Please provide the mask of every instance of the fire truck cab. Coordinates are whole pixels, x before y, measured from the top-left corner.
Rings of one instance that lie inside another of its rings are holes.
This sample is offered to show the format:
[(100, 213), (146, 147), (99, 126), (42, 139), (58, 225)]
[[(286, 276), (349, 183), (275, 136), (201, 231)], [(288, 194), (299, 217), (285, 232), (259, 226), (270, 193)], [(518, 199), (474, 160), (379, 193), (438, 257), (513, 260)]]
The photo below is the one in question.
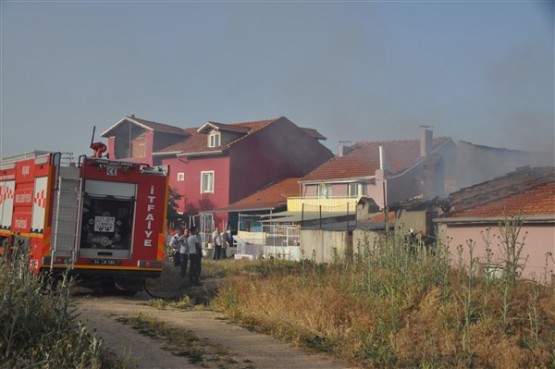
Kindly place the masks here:
[(36, 271), (62, 272), (68, 269), (83, 282), (99, 282), (105, 290), (116, 290), (134, 292), (142, 289), (145, 278), (154, 278), (160, 276), (165, 248), (165, 231), (168, 189), (168, 168), (164, 166), (152, 167), (144, 164), (81, 156), (76, 164), (68, 154), (35, 151), (31, 153), (3, 159), (0, 164), (0, 245), (11, 245), (19, 251), (28, 252), (30, 267)]

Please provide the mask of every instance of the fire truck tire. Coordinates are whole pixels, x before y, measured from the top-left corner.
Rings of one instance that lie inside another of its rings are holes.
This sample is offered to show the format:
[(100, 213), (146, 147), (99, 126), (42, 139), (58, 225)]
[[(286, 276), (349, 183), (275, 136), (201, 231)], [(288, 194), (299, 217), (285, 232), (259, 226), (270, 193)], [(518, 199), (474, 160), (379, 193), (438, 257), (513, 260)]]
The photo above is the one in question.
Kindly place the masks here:
[(119, 293), (120, 295), (125, 296), (134, 296), (140, 291), (132, 290), (120, 290)]
[(102, 289), (104, 294), (109, 295), (133, 296), (139, 292), (142, 288), (142, 283), (139, 284), (138, 288), (136, 284), (128, 285), (117, 282), (113, 279), (103, 279), (102, 282)]
[(115, 281), (113, 279), (109, 278), (110, 279), (103, 279), (101, 282), (102, 289), (104, 294), (110, 295), (114, 295), (118, 293), (118, 290), (115, 285)]
[(158, 299), (170, 300), (174, 299), (178, 299), (180, 296), (180, 286), (176, 287), (175, 283), (168, 281), (163, 275), (158, 278), (146, 278), (144, 284), (144, 289), (147, 294), (152, 297)]

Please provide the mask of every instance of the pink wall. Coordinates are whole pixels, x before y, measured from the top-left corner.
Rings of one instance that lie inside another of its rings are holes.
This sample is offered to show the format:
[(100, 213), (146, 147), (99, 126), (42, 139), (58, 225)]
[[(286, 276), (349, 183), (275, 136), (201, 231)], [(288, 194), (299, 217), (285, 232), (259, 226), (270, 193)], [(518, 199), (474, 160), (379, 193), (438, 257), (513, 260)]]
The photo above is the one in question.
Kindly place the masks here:
[[(528, 256), (522, 276), (526, 278), (535, 279), (539, 281), (543, 281), (545, 275), (546, 259), (546, 253), (551, 252), (552, 256), (548, 265), (548, 274), (554, 273), (555, 269), (553, 258), (555, 254), (555, 224), (539, 224), (537, 225), (523, 225), (521, 229), (519, 242), (523, 241), (522, 236), (526, 234), (524, 241), (524, 247), (521, 256), (524, 257)], [(463, 245), (465, 250), (463, 254), (465, 262), (468, 262), (468, 253), (467, 240), (472, 240), (476, 242), (474, 253), (474, 257), (479, 257), (481, 262), (485, 260), (485, 251), (487, 243), (484, 240), (485, 231), (489, 226), (470, 225), (460, 226), (451, 226), (447, 227), (443, 224), (441, 227), (440, 235), (445, 236), (449, 239), (449, 247), (452, 257), (453, 262), (456, 263), (458, 259), (457, 248), (458, 245)], [(490, 238), (490, 248), (492, 249), (494, 261), (501, 262), (502, 256), (499, 245), (499, 226), (492, 226), (489, 232)], [(551, 278), (549, 274), (548, 282)]]
[(236, 201), (269, 184), (285, 178), (303, 176), (333, 156), (330, 150), (315, 139), (307, 136), (305, 132), (287, 119), (282, 119), (248, 136), (248, 139), (241, 140), (233, 145), (230, 152), (231, 158), (231, 185), (230, 202)]
[[(197, 159), (164, 159), (163, 163), (169, 165), (171, 169), (170, 176), (170, 186), (184, 196), (180, 201), (178, 211), (195, 215), (201, 210), (209, 210), (217, 208), (225, 207), (229, 205), (229, 157), (220, 157)], [(201, 171), (214, 171), (214, 193), (207, 193), (201, 194)], [(185, 176), (185, 181), (177, 181), (177, 176), (182, 171)]]

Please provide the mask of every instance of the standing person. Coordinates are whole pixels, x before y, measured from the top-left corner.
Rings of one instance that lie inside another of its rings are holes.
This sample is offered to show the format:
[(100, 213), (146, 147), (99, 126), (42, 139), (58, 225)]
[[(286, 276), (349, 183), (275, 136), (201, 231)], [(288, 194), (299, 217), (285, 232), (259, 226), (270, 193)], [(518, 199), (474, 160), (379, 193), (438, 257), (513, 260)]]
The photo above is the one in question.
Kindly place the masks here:
[(226, 242), (227, 240), (228, 247), (234, 247), (233, 242), (233, 238), (231, 230), (232, 229), (228, 227), (226, 233)]
[(186, 274), (187, 266), (189, 257), (188, 254), (189, 249), (188, 244), (189, 231), (188, 229), (184, 229), (183, 236), (180, 243), (180, 248), (179, 252), (180, 260), (180, 274), (181, 278), (184, 278)]
[(189, 277), (189, 281), (191, 285), (199, 285), (200, 281), (201, 266), (202, 248), (200, 240), (197, 236), (198, 230), (194, 225), (190, 230), (190, 235), (187, 240), (188, 248), (188, 253), (190, 262)]
[(213, 260), (218, 260), (222, 258), (222, 253), (223, 239), (221, 234), (219, 231), (218, 227), (216, 226), (212, 234), (212, 240), (215, 246), (215, 251), (213, 256)]
[(172, 253), (174, 265), (176, 267), (180, 266), (180, 251), (181, 245), (184, 241), (183, 237), (184, 233), (184, 229), (180, 227), (177, 231), (171, 238), (169, 243), (172, 251)]
[(227, 252), (229, 246), (227, 240), (227, 238), (225, 232), (222, 232), (222, 247), (223, 245), (222, 252), (222, 258), (225, 259), (228, 257)]

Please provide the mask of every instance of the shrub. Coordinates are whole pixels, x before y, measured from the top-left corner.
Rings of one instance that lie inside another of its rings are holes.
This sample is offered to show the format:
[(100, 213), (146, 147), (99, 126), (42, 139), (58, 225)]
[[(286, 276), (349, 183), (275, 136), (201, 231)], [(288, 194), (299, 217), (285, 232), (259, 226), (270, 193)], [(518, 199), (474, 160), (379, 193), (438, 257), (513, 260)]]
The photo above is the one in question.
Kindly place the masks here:
[(123, 362), (110, 356), (99, 339), (92, 335), (76, 320), (73, 306), (70, 302), (70, 280), (66, 274), (54, 286), (53, 279), (43, 273), (38, 275), (29, 270), (27, 257), (23, 255), (12, 255), (2, 254), (0, 260), (0, 368), (27, 368), (34, 367), (59, 369), (68, 368), (96, 369), (124, 367)]

